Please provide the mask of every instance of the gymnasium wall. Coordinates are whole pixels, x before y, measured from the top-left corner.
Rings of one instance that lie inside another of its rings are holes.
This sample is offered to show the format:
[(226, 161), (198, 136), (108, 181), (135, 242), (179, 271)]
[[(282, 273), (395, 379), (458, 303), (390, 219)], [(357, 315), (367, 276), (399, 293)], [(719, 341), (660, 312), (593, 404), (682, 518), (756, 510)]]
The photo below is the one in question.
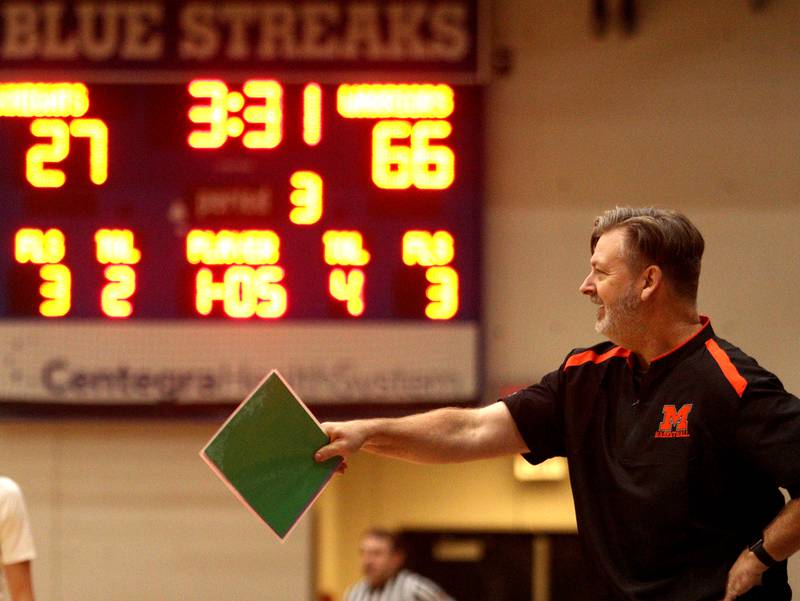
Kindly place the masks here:
[[(757, 13), (745, 1), (679, 0), (641, 3), (639, 32), (629, 38), (614, 23), (605, 38), (592, 36), (588, 21), (588, 2), (509, 0), (494, 2), (492, 20), (496, 44), (512, 51), (511, 71), (487, 88), (484, 287), (486, 372), (485, 401), (493, 401), (501, 384), (530, 382), (558, 365), (570, 348), (594, 343), (593, 309), (577, 290), (588, 266), (588, 234), (595, 214), (616, 204), (665, 204), (685, 211), (701, 228), (708, 242), (699, 302), (721, 336), (730, 339), (781, 376), (788, 388), (800, 391), (795, 357), (800, 356), (800, 320), (797, 315), (800, 212), (798, 154), (800, 143), (800, 5), (789, 0), (773, 0)], [(26, 489), (41, 555), (34, 568), (38, 597), (55, 601), (82, 599), (248, 599), (273, 586), (279, 576), (309, 580), (338, 601), (345, 586), (357, 578), (356, 541), (364, 526), (568, 530), (574, 527), (568, 484), (521, 484), (512, 479), (510, 458), (464, 466), (417, 466), (365, 456), (353, 458), (349, 470), (320, 498), (316, 512), (316, 560), (308, 545), (287, 565), (263, 560), (272, 537), (204, 472), (195, 452), (217, 425), (208, 423), (5, 422), (0, 429), (0, 470), (18, 479)], [(124, 540), (136, 540), (138, 531), (159, 532), (158, 545), (123, 546), (118, 537), (105, 535), (110, 524), (124, 524)], [(102, 574), (110, 565), (123, 576), (109, 583)], [(197, 519), (204, 530), (182, 529)], [(791, 576), (800, 591), (796, 562)]]
[(303, 520), (283, 545), (268, 528), (244, 509), (197, 455), (220, 424), (142, 420), (38, 421), (0, 423), (0, 472), (15, 479), (22, 487), (27, 501), (38, 558), (32, 563), (36, 599), (46, 601), (217, 601), (224, 598), (245, 601), (304, 601), (311, 598), (314, 585), (312, 519)]

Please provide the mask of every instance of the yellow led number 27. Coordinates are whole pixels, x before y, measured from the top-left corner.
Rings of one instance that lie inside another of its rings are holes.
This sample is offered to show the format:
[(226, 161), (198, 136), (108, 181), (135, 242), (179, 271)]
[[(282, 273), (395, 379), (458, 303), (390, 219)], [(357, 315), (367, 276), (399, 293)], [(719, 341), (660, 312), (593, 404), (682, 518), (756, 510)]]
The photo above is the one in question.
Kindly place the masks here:
[(97, 185), (104, 184), (108, 176), (108, 128), (102, 120), (90, 118), (73, 119), (68, 123), (64, 119), (50, 118), (38, 118), (31, 122), (31, 133), (38, 138), (50, 138), (50, 142), (33, 145), (26, 153), (26, 178), (33, 186), (41, 188), (57, 188), (63, 186), (66, 180), (66, 174), (60, 169), (45, 166), (46, 163), (60, 163), (70, 155), (70, 138), (88, 138), (90, 143), (89, 152), (90, 180)]

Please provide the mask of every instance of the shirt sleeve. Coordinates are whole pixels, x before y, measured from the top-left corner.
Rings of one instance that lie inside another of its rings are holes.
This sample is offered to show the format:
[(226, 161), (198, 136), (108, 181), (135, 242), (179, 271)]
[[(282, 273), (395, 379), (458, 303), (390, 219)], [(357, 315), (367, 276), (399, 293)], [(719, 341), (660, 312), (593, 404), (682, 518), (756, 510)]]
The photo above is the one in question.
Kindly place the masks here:
[(779, 378), (754, 364), (742, 366), (741, 371), (747, 382), (742, 398), (741, 410), (736, 418), (736, 443), (742, 454), (780, 486), (787, 489), (792, 498), (800, 497), (800, 448), (800, 399), (785, 390)]
[(4, 566), (31, 560), (36, 557), (27, 511), (22, 493), (18, 486), (7, 479), (6, 484), (0, 494), (0, 557)]
[(539, 383), (520, 390), (502, 399), (507, 406), (523, 439), (526, 443), (530, 452), (522, 455), (529, 463), (536, 464), (552, 457), (565, 455), (564, 432), (559, 400), (562, 383), (561, 370), (546, 374)]

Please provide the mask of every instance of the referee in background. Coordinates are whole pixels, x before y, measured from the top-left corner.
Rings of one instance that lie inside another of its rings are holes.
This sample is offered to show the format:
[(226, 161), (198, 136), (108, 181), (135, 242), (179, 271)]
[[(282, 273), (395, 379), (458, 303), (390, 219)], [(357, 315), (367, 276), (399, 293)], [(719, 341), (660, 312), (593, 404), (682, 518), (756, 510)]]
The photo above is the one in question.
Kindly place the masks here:
[(437, 585), (427, 578), (403, 568), (405, 561), (405, 553), (396, 536), (388, 531), (380, 529), (370, 529), (362, 537), (359, 548), (363, 578), (347, 590), (344, 601), (455, 601)]

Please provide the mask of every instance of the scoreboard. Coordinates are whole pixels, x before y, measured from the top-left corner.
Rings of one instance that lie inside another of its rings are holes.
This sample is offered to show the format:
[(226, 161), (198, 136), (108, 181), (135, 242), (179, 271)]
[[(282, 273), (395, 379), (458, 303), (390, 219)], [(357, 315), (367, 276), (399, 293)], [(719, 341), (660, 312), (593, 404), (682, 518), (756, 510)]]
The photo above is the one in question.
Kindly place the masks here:
[(0, 341), (0, 400), (102, 404), (215, 403), (239, 400), (274, 366), (310, 403), (470, 401), (478, 398), (480, 381), (480, 325), (482, 88), (429, 76), (375, 77), (310, 72), (288, 76), (282, 69), (189, 69), (160, 79), (139, 74), (110, 78), (44, 73), (36, 59), (0, 75)]

